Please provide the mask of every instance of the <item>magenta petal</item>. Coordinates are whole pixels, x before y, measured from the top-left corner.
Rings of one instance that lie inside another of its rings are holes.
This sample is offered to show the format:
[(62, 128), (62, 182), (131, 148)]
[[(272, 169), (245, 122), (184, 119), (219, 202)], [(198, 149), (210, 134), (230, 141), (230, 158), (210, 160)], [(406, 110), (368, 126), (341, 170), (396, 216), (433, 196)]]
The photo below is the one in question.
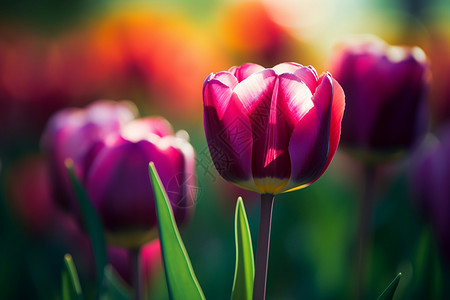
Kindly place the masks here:
[[(148, 162), (153, 161), (157, 169), (164, 187), (168, 189), (168, 183), (173, 180), (174, 174), (179, 174), (183, 172), (183, 158), (180, 151), (172, 147), (161, 149), (146, 140), (135, 143), (123, 140), (123, 142), (110, 147), (103, 148), (94, 161), (87, 178), (86, 187), (94, 206), (101, 217), (106, 230), (112, 232), (127, 230), (152, 230), (156, 224), (156, 216), (153, 192), (151, 186), (148, 182)], [(169, 196), (171, 202), (177, 201)]]
[(211, 80), (206, 82), (203, 89), (203, 95), (204, 107), (213, 107), (216, 111), (219, 119), (222, 119), (226, 110), (229, 105), (230, 100), (233, 93), (232, 89), (227, 85), (220, 81), (215, 78)]
[(281, 63), (277, 65), (272, 68), (277, 74), (289, 73), (293, 73), (299, 69), (303, 67), (301, 64), (290, 62), (284, 62), (286, 63)]
[(198, 189), (197, 186), (197, 179), (195, 171), (195, 152), (191, 144), (187, 141), (181, 138), (172, 136), (168, 136), (160, 141), (163, 146), (166, 142), (181, 151), (183, 160), (182, 165), (182, 172), (174, 175), (174, 177), (168, 182), (168, 186), (166, 190), (167, 193), (172, 202), (172, 205), (175, 218), (178, 224), (185, 224), (187, 219), (191, 216), (195, 203)]
[(333, 93), (333, 86), (331, 76), (327, 74), (322, 77), (316, 92), (313, 98), (314, 106), (298, 123), (293, 131), (289, 145), (289, 150), (292, 166), (290, 182), (283, 190), (288, 190), (295, 187), (311, 183), (317, 179), (323, 171), (329, 155), (330, 127)]
[[(237, 95), (243, 106), (245, 110), (248, 115), (252, 114), (256, 107), (258, 107), (258, 113), (268, 115), (270, 107), (270, 100), (271, 99), (274, 86), (277, 75), (273, 70), (269, 69), (264, 70), (256, 73), (241, 82), (235, 87), (234, 91)], [(264, 111), (261, 111), (261, 102), (269, 103), (269, 105), (264, 107)]]
[(342, 88), (337, 81), (333, 77), (333, 97), (330, 128), (330, 141), (328, 158), (325, 167), (320, 175), (327, 169), (337, 149), (339, 143), (341, 132), (341, 127), (345, 106), (345, 97), (344, 92)]
[(264, 70), (264, 67), (261, 66), (257, 64), (250, 63), (246, 63), (238, 67), (233, 67), (228, 70), (229, 72), (235, 76), (239, 83), (245, 79), (251, 75), (257, 72)]
[(293, 73), (297, 76), (307, 85), (310, 90), (312, 94), (314, 94), (318, 83), (318, 76), (316, 70), (311, 66), (307, 66), (309, 67), (303, 67), (298, 69)]
[(211, 80), (205, 84), (203, 97), (204, 101), (204, 126), (209, 149), (212, 159), (217, 170), (225, 179), (250, 190), (257, 190), (252, 180), (251, 167), (252, 139), (252, 132), (249, 120), (240, 101), (234, 93), (220, 82), (215, 80)]
[(305, 84), (296, 76), (292, 74), (286, 73), (279, 76), (279, 81), (278, 96), (280, 103), (286, 104), (286, 108), (282, 111), (283, 117), (289, 122), (291, 127), (294, 128), (297, 123), (314, 105), (312, 99), (313, 95)]
[(173, 135), (173, 129), (170, 123), (165, 119), (161, 117), (145, 117), (147, 118), (142, 118), (134, 120), (130, 122), (125, 125), (122, 131), (128, 134), (133, 137), (133, 139), (139, 140), (144, 138), (148, 133), (157, 134), (160, 138), (169, 135)]
[(205, 83), (213, 79), (216, 80), (220, 81), (222, 83), (232, 89), (237, 85), (239, 81), (238, 80), (233, 74), (229, 72), (224, 71), (216, 74), (212, 75), (206, 79)]
[(250, 119), (253, 130), (253, 152), (252, 169), (254, 178), (272, 178), (285, 179), (289, 178), (290, 170), (290, 162), (287, 147), (293, 127), (288, 120), (289, 116), (285, 96), (289, 96), (289, 91), (282, 91), (280, 80), (276, 80), (272, 90), (261, 97), (250, 114)]

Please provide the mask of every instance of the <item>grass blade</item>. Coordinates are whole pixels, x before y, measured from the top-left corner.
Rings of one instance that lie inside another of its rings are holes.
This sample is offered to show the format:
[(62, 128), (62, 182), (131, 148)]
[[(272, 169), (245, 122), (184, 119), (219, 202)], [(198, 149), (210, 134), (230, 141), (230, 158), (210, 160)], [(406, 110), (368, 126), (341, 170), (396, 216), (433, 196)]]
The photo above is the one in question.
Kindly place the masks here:
[(62, 273), (62, 300), (79, 300), (83, 299), (82, 296), (82, 292), (77, 272), (71, 256), (69, 253), (64, 256), (64, 267)]

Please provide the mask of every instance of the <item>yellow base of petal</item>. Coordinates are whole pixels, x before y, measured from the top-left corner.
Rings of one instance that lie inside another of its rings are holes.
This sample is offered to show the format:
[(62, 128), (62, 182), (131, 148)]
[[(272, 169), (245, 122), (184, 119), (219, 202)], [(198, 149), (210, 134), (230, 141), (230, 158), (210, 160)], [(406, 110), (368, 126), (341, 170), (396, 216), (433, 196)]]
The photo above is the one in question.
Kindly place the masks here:
[(283, 187), (287, 184), (289, 180), (288, 178), (284, 179), (270, 177), (266, 177), (264, 178), (254, 178), (254, 181), (259, 190), (260, 194), (276, 194), (281, 191)]

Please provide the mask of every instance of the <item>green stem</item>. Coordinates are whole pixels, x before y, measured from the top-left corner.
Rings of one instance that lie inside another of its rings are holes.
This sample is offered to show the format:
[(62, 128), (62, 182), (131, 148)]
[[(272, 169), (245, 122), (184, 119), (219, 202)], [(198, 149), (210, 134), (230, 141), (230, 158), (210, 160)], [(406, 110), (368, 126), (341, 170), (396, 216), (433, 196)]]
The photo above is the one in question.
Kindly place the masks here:
[(140, 246), (139, 248), (131, 249), (129, 251), (131, 267), (132, 282), (134, 294), (133, 300), (144, 300), (143, 293), (142, 276), (141, 272), (140, 255)]
[(256, 258), (255, 265), (255, 274), (253, 290), (253, 300), (264, 300), (266, 291), (267, 270), (269, 250), (270, 240), (270, 235), (274, 195), (270, 194), (261, 194), (261, 208), (259, 230), (258, 237)]
[(366, 281), (365, 275), (366, 267), (368, 244), (369, 246), (371, 238), (370, 231), (370, 226), (372, 218), (375, 181), (375, 168), (371, 166), (367, 166), (364, 171), (365, 172), (364, 177), (365, 181), (363, 198), (360, 204), (358, 230), (357, 258), (356, 265), (357, 263), (356, 276), (356, 299), (360, 299), (364, 298), (365, 285)]

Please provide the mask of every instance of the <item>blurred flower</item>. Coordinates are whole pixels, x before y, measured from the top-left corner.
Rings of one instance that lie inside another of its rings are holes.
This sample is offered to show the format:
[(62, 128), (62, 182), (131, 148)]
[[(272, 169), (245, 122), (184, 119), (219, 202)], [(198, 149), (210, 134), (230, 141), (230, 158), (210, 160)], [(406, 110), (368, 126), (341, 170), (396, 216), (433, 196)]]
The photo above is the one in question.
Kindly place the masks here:
[[(157, 273), (161, 270), (161, 254), (160, 243), (158, 239), (147, 244), (142, 247), (140, 253), (140, 257), (143, 280), (144, 284), (147, 285), (152, 282)], [(130, 259), (129, 252), (123, 249), (114, 247), (108, 247), (107, 251), (108, 255), (108, 260), (125, 282), (131, 285), (131, 264)]]
[(128, 83), (132, 92), (139, 92), (143, 93), (151, 106), (168, 112), (182, 118), (197, 116), (201, 111), (201, 106), (198, 100), (200, 93), (197, 87), (203, 82), (204, 74), (213, 67), (221, 66), (225, 59), (219, 50), (217, 51), (203, 29), (197, 28), (192, 21), (183, 14), (158, 10), (153, 6), (138, 4), (121, 4), (105, 18), (99, 20), (92, 29), (90, 34), (91, 46), (100, 54), (98, 59), (102, 60), (101, 53), (111, 58), (105, 61), (112, 61), (121, 66), (122, 78), (122, 85)]
[(67, 158), (73, 161), (76, 173), (80, 180), (85, 186), (92, 202), (104, 225), (107, 241), (112, 245), (126, 247), (138, 247), (156, 237), (156, 217), (154, 197), (148, 175), (148, 162), (154, 162), (172, 204), (176, 221), (180, 224), (187, 220), (194, 205), (196, 193), (195, 158), (194, 150), (187, 140), (188, 136), (186, 132), (181, 131), (175, 136), (171, 126), (164, 118), (154, 117), (134, 119), (136, 114), (135, 107), (126, 102), (116, 102), (103, 100), (91, 104), (84, 109), (69, 108), (59, 112), (50, 119), (42, 139), (43, 148), (49, 155), (55, 190), (55, 196), (77, 215), (79, 214), (65, 166)]
[(15, 215), (28, 231), (35, 235), (45, 235), (49, 229), (53, 224), (56, 217), (57, 211), (52, 199), (50, 189), (51, 184), (45, 159), (41, 156), (37, 155), (23, 157), (12, 165), (7, 172), (7, 191), (9, 203)]
[(210, 74), (205, 81), (203, 89), (205, 131), (210, 153), (216, 168), (223, 178), (240, 187), (258, 192), (275, 194), (304, 187), (317, 180), (326, 169), (331, 161), (337, 148), (340, 135), (340, 126), (345, 103), (342, 89), (329, 73), (324, 73), (319, 77), (313, 67), (307, 67), (294, 63), (282, 63), (270, 69), (254, 64), (245, 64), (239, 67), (232, 67), (227, 71)]
[(148, 176), (148, 162), (154, 162), (171, 202), (175, 218), (179, 225), (187, 220), (193, 208), (196, 194), (195, 159), (194, 149), (186, 139), (174, 135), (170, 125), (164, 118), (145, 118), (132, 121), (123, 127), (119, 135), (112, 135), (104, 140), (104, 146), (94, 155), (87, 173), (85, 183), (88, 194), (104, 225), (107, 240), (110, 245), (132, 248), (138, 247), (146, 243), (155, 237), (157, 233), (157, 223), (154, 196)]
[(85, 180), (86, 170), (99, 147), (102, 145), (104, 139), (111, 133), (118, 133), (122, 125), (133, 120), (137, 113), (135, 108), (130, 102), (117, 102), (102, 100), (91, 104), (84, 109), (76, 108), (67, 108), (58, 112), (51, 117), (42, 136), (42, 147), (44, 151), (48, 156), (54, 192), (55, 199), (64, 209), (75, 209), (76, 205), (73, 198), (72, 188), (70, 183), (65, 165), (66, 159), (71, 159), (74, 163), (77, 174), (81, 180)]
[(431, 223), (434, 230), (443, 254), (450, 263), (450, 185), (448, 184), (450, 180), (450, 126), (445, 126), (438, 136), (438, 139), (429, 144), (427, 149), (416, 156), (413, 165), (411, 175), (411, 188), (413, 192), (413, 196), (420, 211)]
[(428, 83), (428, 66), (427, 59), (423, 51), (417, 47), (413, 48), (390, 46), (383, 41), (374, 37), (358, 37), (343, 43), (339, 46), (332, 60), (331, 69), (336, 78), (341, 84), (346, 94), (347, 106), (342, 125), (342, 145), (347, 150), (367, 163), (378, 163), (398, 156), (411, 148), (419, 138), (425, 133), (427, 125), (426, 105), (425, 101)]
[(236, 2), (231, 2), (221, 10), (219, 17), (219, 32), (218, 36), (223, 48), (229, 50), (233, 56), (244, 57), (251, 57), (259, 63), (272, 65), (280, 61), (283, 61), (294, 54), (294, 47), (297, 43), (287, 30), (272, 20), (266, 7), (259, 1), (240, 1)]
[(434, 125), (438, 126), (446, 123), (450, 123), (450, 79), (447, 74), (450, 67), (450, 27), (448, 23), (448, 17), (446, 23), (430, 28), (430, 32), (431, 40), (429, 53), (432, 73), (433, 75), (433, 81), (431, 86), (430, 107)]

